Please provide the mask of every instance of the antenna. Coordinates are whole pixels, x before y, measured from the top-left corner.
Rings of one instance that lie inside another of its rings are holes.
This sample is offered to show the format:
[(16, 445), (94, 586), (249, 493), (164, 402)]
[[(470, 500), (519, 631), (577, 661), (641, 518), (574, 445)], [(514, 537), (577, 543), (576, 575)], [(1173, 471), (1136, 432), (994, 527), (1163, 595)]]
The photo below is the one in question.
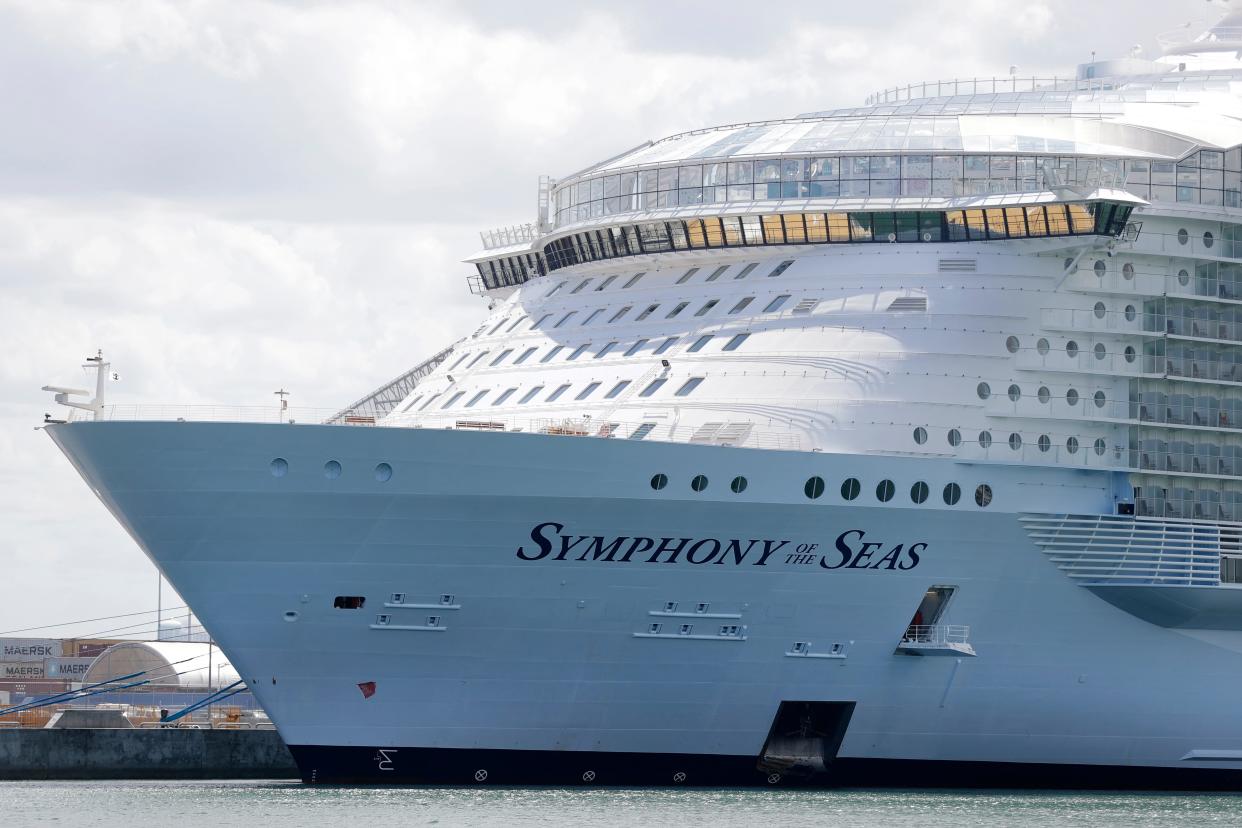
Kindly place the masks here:
[(96, 386), (94, 398), (88, 401), (73, 401), (70, 397), (85, 396), (91, 392), (86, 390), (44, 385), (41, 390), (54, 393), (55, 402), (66, 407), (75, 408), (92, 412), (94, 420), (103, 420), (106, 379), (119, 379), (119, 375), (110, 372), (110, 363), (105, 361), (101, 349), (98, 349), (96, 355), (85, 358), (85, 363), (82, 368), (96, 371)]
[(280, 398), (280, 406), (278, 418), (280, 422), (284, 422), (285, 414), (288, 408), (288, 403), (287, 398), (290, 394), (290, 392), (282, 388), (272, 393)]

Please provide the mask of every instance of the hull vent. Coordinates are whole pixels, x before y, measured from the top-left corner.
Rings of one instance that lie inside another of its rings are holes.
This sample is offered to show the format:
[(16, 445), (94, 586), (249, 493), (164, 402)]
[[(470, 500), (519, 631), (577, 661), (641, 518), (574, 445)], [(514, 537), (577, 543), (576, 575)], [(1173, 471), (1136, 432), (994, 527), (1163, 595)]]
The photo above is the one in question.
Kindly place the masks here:
[(942, 258), (938, 260), (938, 272), (945, 273), (968, 272), (977, 272), (978, 267), (978, 263), (976, 259), (955, 258)]
[(801, 301), (793, 308), (793, 313), (800, 314), (804, 314), (811, 313), (818, 304), (820, 300), (817, 298), (809, 298)]
[(910, 296), (908, 297), (900, 297), (894, 300), (886, 309), (890, 312), (927, 312), (927, 296)]

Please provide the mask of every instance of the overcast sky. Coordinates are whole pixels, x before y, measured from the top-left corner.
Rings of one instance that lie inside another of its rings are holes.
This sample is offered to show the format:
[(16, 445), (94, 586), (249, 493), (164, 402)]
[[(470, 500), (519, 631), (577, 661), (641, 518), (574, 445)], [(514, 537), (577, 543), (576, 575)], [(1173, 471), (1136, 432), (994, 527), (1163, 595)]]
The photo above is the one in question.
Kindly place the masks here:
[[(42, 384), (82, 385), (81, 358), (103, 347), (123, 379), (108, 388), (114, 402), (269, 405), (275, 388), (291, 389), (293, 405), (339, 408), (473, 329), (486, 308), (466, 291), (464, 259), (480, 246), (476, 231), (533, 220), (539, 175), (563, 175), (653, 138), (703, 126), (857, 105), (875, 89), (918, 80), (986, 75), (1068, 73), (1091, 56), (1120, 56), (1139, 43), (1155, 55), (1155, 34), (1207, 13), (1205, 0), (1023, 0), (892, 0), (886, 3), (596, 2), (549, 3), (478, 0), (415, 2), (0, 0), (0, 583), (0, 631), (155, 608), (155, 571), (36, 425), (52, 407)], [(88, 624), (63, 630), (85, 635), (108, 625)]]

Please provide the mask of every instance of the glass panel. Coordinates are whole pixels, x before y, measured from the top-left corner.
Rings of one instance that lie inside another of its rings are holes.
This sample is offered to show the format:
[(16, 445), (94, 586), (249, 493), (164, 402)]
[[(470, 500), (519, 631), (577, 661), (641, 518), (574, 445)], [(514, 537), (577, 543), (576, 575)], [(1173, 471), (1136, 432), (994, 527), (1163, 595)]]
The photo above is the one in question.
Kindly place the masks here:
[(762, 220), (764, 233), (768, 244), (780, 244), (784, 243), (784, 232), (780, 215), (765, 215)]
[(815, 214), (805, 214), (804, 217), (807, 237), (807, 241), (813, 243), (822, 243), (828, 241), (828, 229), (826, 220), (823, 214), (813, 213)]
[(987, 239), (984, 210), (967, 210), (965, 213), (967, 226), (969, 230), (969, 237), (973, 240)]
[(842, 213), (831, 213), (827, 215), (827, 221), (830, 239), (833, 242), (846, 242), (850, 241), (850, 227), (848, 214)]
[(1027, 237), (1027, 233), (1025, 221), (1025, 211), (1019, 207), (1017, 208), (1006, 208), (1005, 213), (1006, 220), (1010, 237), (1015, 238)]
[(726, 217), (721, 219), (722, 226), (724, 231), (725, 243), (730, 246), (741, 246), (743, 243), (743, 239), (739, 217)]
[(1049, 235), (1049, 231), (1043, 206), (1032, 206), (1026, 208), (1026, 217), (1030, 235), (1040, 237)]
[(686, 222), (686, 229), (689, 244), (691, 248), (701, 249), (707, 246), (704, 228), (702, 219), (693, 219)]
[(1069, 204), (1068, 208), (1074, 234), (1089, 234), (1093, 232), (1095, 228), (1095, 221), (1094, 216), (1085, 204)]
[(784, 222), (786, 239), (787, 243), (806, 243), (806, 232), (803, 223), (802, 214), (789, 214), (782, 216)]
[(850, 238), (854, 241), (872, 241), (872, 216), (868, 213), (849, 213), (850, 231)]
[(1054, 236), (1069, 235), (1069, 223), (1066, 214), (1064, 205), (1060, 204), (1046, 205), (1049, 234)]
[(764, 236), (760, 224), (760, 218), (757, 216), (743, 216), (741, 222), (745, 245), (762, 245), (764, 242)]
[(724, 243), (723, 232), (718, 218), (703, 219), (707, 243), (708, 247), (721, 247)]
[(986, 217), (988, 226), (989, 238), (994, 239), (1005, 239), (1007, 236), (1003, 209), (996, 208), (986, 210)]

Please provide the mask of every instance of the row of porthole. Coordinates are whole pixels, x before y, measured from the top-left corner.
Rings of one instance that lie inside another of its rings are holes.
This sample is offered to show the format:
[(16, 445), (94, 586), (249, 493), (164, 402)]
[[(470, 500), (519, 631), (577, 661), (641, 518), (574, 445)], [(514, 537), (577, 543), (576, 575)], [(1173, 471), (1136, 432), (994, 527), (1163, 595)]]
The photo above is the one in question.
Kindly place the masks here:
[[(278, 457), (272, 460), (269, 465), (272, 476), (278, 478), (283, 478), (288, 474), (289, 466), (287, 460)], [(324, 464), (323, 471), (324, 477), (331, 480), (339, 478), (342, 472), (342, 466), (340, 462), (335, 460), (329, 460)], [(380, 482), (386, 482), (391, 479), (393, 472), (392, 467), (387, 463), (378, 463), (373, 470), (375, 479)]]
[[(950, 429), (947, 434), (947, 441), (950, 446), (955, 448), (961, 445), (962, 437), (959, 429)], [(927, 429), (921, 426), (914, 429), (913, 436), (915, 443), (919, 445), (925, 444), (928, 439)], [(1010, 433), (1007, 444), (1015, 451), (1021, 449), (1023, 442), (1021, 433)], [(1071, 436), (1066, 439), (1066, 449), (1069, 454), (1076, 454), (1081, 446), (1078, 437)], [(986, 430), (979, 433), (978, 442), (982, 448), (989, 449), (993, 442), (992, 434)], [(1044, 434), (1037, 439), (1037, 445), (1041, 451), (1046, 452), (1050, 450), (1052, 445), (1050, 435)], [(1092, 445), (1096, 454), (1100, 456), (1106, 453), (1108, 443), (1102, 438), (1097, 438)]]
[[(1073, 359), (1078, 357), (1081, 348), (1075, 340), (1068, 340), (1065, 346), (1066, 355)], [(1037, 343), (1036, 350), (1040, 356), (1046, 356), (1051, 350), (1049, 341), (1045, 338), (1040, 338)], [(1015, 336), (1009, 336), (1006, 341), (1006, 349), (1011, 353), (1016, 353), (1020, 348), (1020, 340)], [(1093, 348), (1093, 352), (1097, 360), (1103, 360), (1107, 355), (1107, 347), (1102, 343), (1096, 343)], [(1138, 353), (1132, 346), (1126, 346), (1123, 352), (1125, 360), (1129, 362), (1134, 362)], [(1137, 311), (1131, 306), (1126, 307), (1126, 319), (1132, 322)], [(1095, 314), (1100, 318), (1102, 304), (1097, 303)]]
[[(977, 387), (977, 395), (982, 401), (990, 398), (993, 392), (988, 382), (980, 382)], [(1007, 390), (1007, 397), (1014, 402), (1018, 402), (1023, 395), (1020, 386), (1012, 383)], [(1079, 392), (1075, 388), (1071, 388), (1066, 391), (1065, 400), (1071, 406), (1076, 406), (1080, 398)], [(1103, 390), (1097, 390), (1092, 397), (1093, 401), (1097, 408), (1105, 407), (1107, 400), (1107, 396)], [(1037, 392), (1037, 397), (1041, 403), (1046, 404), (1051, 400), (1052, 395), (1050, 389), (1042, 385)]]
[[(823, 478), (816, 476), (808, 479), (804, 486), (804, 492), (809, 499), (818, 499), (824, 495), (825, 485)], [(848, 478), (842, 483), (841, 494), (844, 501), (856, 500), (861, 492), (861, 482), (855, 478)], [(886, 503), (892, 500), (897, 490), (893, 481), (886, 479), (877, 484), (876, 493), (877, 500)], [(924, 503), (930, 495), (930, 488), (927, 483), (920, 481), (912, 485), (910, 492), (911, 501), (918, 505)], [(955, 483), (949, 483), (943, 488), (942, 497), (946, 505), (956, 505), (961, 499), (961, 487)], [(992, 501), (993, 493), (989, 484), (980, 484), (975, 491), (976, 505), (986, 508)], [(660, 491), (667, 487), (669, 480), (667, 475), (659, 473), (651, 478), (650, 485), (653, 490)], [(708, 486), (708, 477), (700, 474), (691, 479), (691, 490), (702, 493)], [(737, 476), (730, 482), (730, 489), (735, 493), (744, 492), (748, 484), (745, 477)]]
[[(825, 493), (825, 481), (820, 477), (816, 476), (808, 479), (804, 486), (804, 493), (808, 499), (819, 499)], [(855, 478), (847, 478), (842, 484), (840, 490), (841, 497), (848, 502), (858, 498), (861, 492), (861, 482)], [(891, 501), (896, 494), (896, 487), (892, 480), (884, 479), (877, 484), (875, 494), (877, 500), (884, 503)], [(930, 494), (930, 487), (922, 480), (911, 485), (910, 498), (913, 503), (920, 504), (925, 503)], [(943, 488), (942, 497), (946, 505), (955, 506), (961, 499), (961, 486), (956, 483), (949, 483)], [(982, 508), (987, 507), (992, 502), (993, 492), (990, 484), (979, 484), (975, 491), (975, 503)]]

